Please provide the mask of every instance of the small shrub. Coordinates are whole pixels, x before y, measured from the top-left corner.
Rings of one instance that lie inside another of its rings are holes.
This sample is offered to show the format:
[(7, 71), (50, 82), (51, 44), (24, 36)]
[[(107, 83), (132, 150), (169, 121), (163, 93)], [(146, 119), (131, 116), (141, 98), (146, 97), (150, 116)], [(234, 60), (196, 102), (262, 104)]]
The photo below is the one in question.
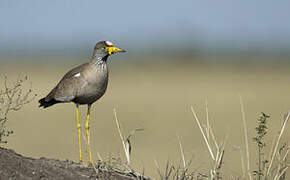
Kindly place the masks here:
[(15, 82), (14, 82), (10, 85), (8, 85), (7, 81), (7, 77), (4, 77), (4, 83), (3, 88), (0, 88), (0, 145), (3, 144), (7, 143), (7, 142), (6, 138), (14, 132), (11, 129), (7, 128), (6, 124), (8, 119), (8, 114), (11, 112), (20, 110), (24, 105), (29, 103), (33, 100), (36, 95), (36, 94), (32, 95), (32, 89), (25, 90), (24, 85), (27, 80), (27, 76), (21, 77), (23, 76), (19, 76)]
[(269, 161), (266, 159), (264, 159), (264, 154), (263, 150), (266, 146), (266, 144), (264, 140), (264, 138), (267, 133), (267, 123), (270, 116), (262, 112), (260, 116), (257, 120), (257, 125), (255, 129), (256, 131), (256, 137), (253, 138), (253, 140), (256, 144), (258, 149), (258, 169), (253, 171), (253, 173), (256, 178), (256, 179), (260, 180), (263, 175), (264, 177), (265, 168), (266, 170), (266, 165)]

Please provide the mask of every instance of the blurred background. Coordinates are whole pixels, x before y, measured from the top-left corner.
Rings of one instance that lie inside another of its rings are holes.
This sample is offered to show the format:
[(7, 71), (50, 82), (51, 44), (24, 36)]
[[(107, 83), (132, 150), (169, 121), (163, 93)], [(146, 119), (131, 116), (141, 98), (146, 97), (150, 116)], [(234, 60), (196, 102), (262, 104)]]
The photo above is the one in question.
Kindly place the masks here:
[[(67, 71), (77, 65), (89, 61), (94, 44), (101, 40), (110, 40), (117, 46), (128, 50), (127, 53), (115, 55), (109, 58), (110, 78), (108, 90), (104, 97), (93, 105), (91, 124), (92, 143), (95, 160), (98, 151), (102, 158), (124, 156), (113, 114), (113, 107), (117, 110), (122, 129), (125, 136), (134, 128), (144, 128), (144, 131), (136, 133), (132, 139), (132, 167), (150, 176), (158, 177), (154, 159), (164, 168), (167, 160), (181, 166), (181, 161), (177, 133), (181, 138), (187, 161), (192, 160), (192, 171), (207, 173), (210, 158), (197, 126), (190, 111), (190, 104), (195, 107), (202, 123), (205, 124), (205, 99), (208, 100), (210, 122), (220, 143), (228, 136), (224, 165), (226, 176), (241, 174), (241, 158), (237, 147), (244, 147), (239, 99), (238, 94), (243, 97), (249, 134), (249, 138), (254, 137), (256, 120), (261, 111), (271, 115), (270, 127), (272, 131), (267, 137), (268, 142), (272, 142), (277, 133), (282, 121), (284, 113), (288, 111), (290, 106), (289, 96), (290, 84), (290, 33), (289, 10), (290, 2), (285, 0), (278, 1), (266, 0), (262, 2), (249, 0), (237, 1), (222, 0), (218, 1), (186, 0), (176, 1), (154, 0), (140, 1), (84, 1), (54, 0), (46, 1), (28, 0), (24, 1), (0, 0), (0, 73), (2, 83), (5, 74), (12, 83), (19, 74), (28, 75), (33, 88), (38, 95), (37, 99), (23, 109), (11, 115), (8, 124), (14, 131), (6, 146), (24, 155), (35, 157), (47, 156), (51, 158), (77, 160), (77, 134), (74, 104), (57, 105), (45, 110), (38, 108), (37, 100), (47, 94)], [(250, 138), (251, 166), (255, 168), (256, 148)], [(282, 141), (288, 142), (289, 132)], [(84, 119), (86, 110), (83, 106), (82, 113)], [(271, 150), (269, 145), (266, 153)]]

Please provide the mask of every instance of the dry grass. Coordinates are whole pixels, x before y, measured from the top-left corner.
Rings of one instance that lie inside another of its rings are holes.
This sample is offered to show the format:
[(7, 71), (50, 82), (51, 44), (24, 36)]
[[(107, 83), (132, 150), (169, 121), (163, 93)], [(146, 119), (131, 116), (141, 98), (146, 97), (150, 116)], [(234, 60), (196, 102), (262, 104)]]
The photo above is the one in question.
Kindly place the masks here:
[[(203, 129), (200, 121), (194, 108), (191, 105), (191, 111), (198, 127), (202, 135), (204, 141), (208, 150), (209, 156), (211, 163), (210, 167), (207, 173), (194, 172), (188, 173), (190, 170), (186, 164), (186, 160), (184, 154), (184, 149), (181, 143), (180, 137), (178, 135), (178, 142), (179, 142), (181, 158), (182, 158), (183, 167), (173, 165), (168, 161), (167, 161), (164, 172), (160, 166), (155, 158), (154, 161), (156, 168), (161, 180), (167, 180), (172, 179), (176, 180), (191, 179), (206, 179), (215, 180), (224, 179), (223, 174), (223, 164), (225, 153), (225, 141), (220, 147), (209, 124), (208, 111), (208, 105), (206, 100), (206, 122), (207, 126)], [(263, 169), (266, 169), (266, 172), (260, 172), (260, 160), (254, 164), (259, 164), (259, 175), (254, 179), (262, 180), (266, 180), (270, 179), (277, 180), (285, 180), (286, 178), (287, 169), (289, 168), (290, 164), (287, 160), (287, 158), (289, 151), (289, 147), (285, 144), (281, 146), (280, 141), (283, 134), (285, 130), (286, 125), (290, 116), (290, 113), (287, 113), (284, 120), (279, 133), (274, 150), (270, 154), (271, 159), (269, 166), (265, 162)], [(257, 174), (255, 170), (250, 168), (250, 162), (251, 164), (249, 149), (247, 130), (244, 107), (243, 102), (241, 96), (240, 97), (241, 110), (243, 122), (243, 127), (245, 135), (245, 148), (247, 164), (247, 172), (245, 172), (243, 151), (242, 148), (239, 148), (242, 166), (242, 172), (237, 176), (231, 175), (229, 179), (247, 179), (245, 176), (246, 173), (249, 179), (253, 179), (252, 174)], [(214, 152), (212, 145), (214, 144), (216, 147), (216, 151)], [(204, 131), (208, 132), (212, 136), (206, 135)], [(259, 156), (263, 156), (262, 152), (259, 151)], [(273, 163), (276, 157), (275, 166)], [(271, 133), (273, 133), (270, 129)], [(279, 145), (280, 147), (278, 151)]]
[[(198, 118), (196, 112), (192, 106), (191, 107), (192, 114), (193, 114), (197, 124), (203, 136), (203, 140), (204, 140), (207, 146), (210, 156), (212, 160), (211, 164), (212, 164), (211, 168), (209, 171), (208, 177), (211, 179), (222, 179), (221, 168), (222, 170), (223, 161), (225, 150), (225, 143), (220, 146), (219, 146), (211, 127), (209, 125), (208, 113), (208, 109), (207, 100), (206, 103), (206, 114), (207, 124), (206, 129), (208, 129), (207, 131), (211, 134), (211, 138), (210, 136), (206, 137), (204, 131)], [(216, 148), (216, 151), (214, 155), (213, 151), (213, 147), (212, 148), (210, 144), (214, 144)]]

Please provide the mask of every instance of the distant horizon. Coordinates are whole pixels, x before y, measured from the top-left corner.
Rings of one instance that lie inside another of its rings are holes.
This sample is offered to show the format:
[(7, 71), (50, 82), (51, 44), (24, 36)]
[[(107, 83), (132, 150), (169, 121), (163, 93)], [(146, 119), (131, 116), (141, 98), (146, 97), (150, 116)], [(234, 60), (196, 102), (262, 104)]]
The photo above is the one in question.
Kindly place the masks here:
[(167, 1), (163, 0), (157, 1), (150, 0), (137, 2), (132, 0), (111, 2), (90, 0), (86, 1), (59, 1), (55, 0), (49, 1), (26, 0), (28, 1), (1, 0), (0, 5), (0, 57), (15, 53), (16, 54), (39, 52), (45, 53), (49, 52), (59, 54), (66, 53), (70, 54), (76, 51), (90, 52), (94, 44), (100, 40), (110, 40), (120, 46), (130, 49), (137, 53), (158, 50), (167, 50), (186, 51), (192, 49), (196, 49), (205, 53), (212, 53), (228, 51), (239, 52), (252, 52), (256, 49), (263, 53), (277, 53), (282, 52), (287, 54), (290, 50), (290, 20), (289, 1), (279, 1), (268, 0), (261, 2), (254, 2), (250, 0), (238, 1), (221, 0), (217, 2), (196, 0)]
[[(230, 42), (226, 42), (219, 44), (212, 44), (208, 45), (203, 43), (200, 41), (176, 41), (171, 42), (167, 41), (160, 41), (156, 40), (156, 44), (144, 43), (142, 44), (138, 42), (125, 40), (126, 42), (120, 41), (121, 42), (113, 41), (116, 45), (122, 48), (129, 50), (129, 53), (134, 55), (139, 53), (144, 54), (168, 52), (184, 53), (188, 53), (219, 54), (224, 54), (257, 53), (261, 53), (261, 55), (273, 54), (281, 53), (285, 55), (290, 55), (290, 45), (264, 44), (253, 43), (253, 44), (248, 43), (242, 44)], [(41, 43), (37, 44), (17, 45), (8, 44), (2, 45), (0, 49), (0, 58), (4, 56), (13, 55), (21, 55), (30, 54), (52, 56), (66, 56), (80, 54), (84, 53), (91, 54), (93, 47), (96, 43), (88, 42), (79, 42), (75, 42), (70, 44), (62, 43), (49, 44)]]

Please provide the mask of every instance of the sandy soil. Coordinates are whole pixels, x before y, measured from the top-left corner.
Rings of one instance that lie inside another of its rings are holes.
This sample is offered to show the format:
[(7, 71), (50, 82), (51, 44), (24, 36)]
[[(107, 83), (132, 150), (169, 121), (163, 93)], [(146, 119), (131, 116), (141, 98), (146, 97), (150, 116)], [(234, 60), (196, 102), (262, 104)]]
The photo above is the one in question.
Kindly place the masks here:
[(6, 149), (0, 147), (0, 180), (56, 180), (65, 180), (69, 179), (86, 180), (106, 179), (111, 180), (125, 180), (144, 179), (148, 179), (138, 176), (133, 173), (125, 174), (121, 172), (113, 171), (108, 171), (100, 170), (97, 174), (93, 167), (87, 167), (81, 164), (70, 161), (63, 161), (51, 159), (44, 158), (44, 157), (37, 159), (26, 157), (16, 153), (12, 150)]

